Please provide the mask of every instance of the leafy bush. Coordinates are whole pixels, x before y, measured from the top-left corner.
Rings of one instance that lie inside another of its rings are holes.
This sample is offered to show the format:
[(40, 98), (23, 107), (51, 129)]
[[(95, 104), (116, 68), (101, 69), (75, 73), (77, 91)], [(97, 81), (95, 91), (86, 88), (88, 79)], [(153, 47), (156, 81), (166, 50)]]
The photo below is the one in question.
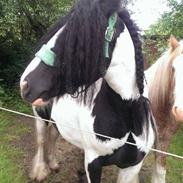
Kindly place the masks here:
[(0, 77), (4, 80), (1, 82), (10, 88), (14, 87), (14, 84), (19, 81), (19, 77), (25, 67), (26, 63), (29, 59), (33, 49), (33, 45), (35, 46), (38, 41), (46, 32), (49, 27), (69, 10), (73, 0), (41, 0), (36, 2), (32, 1), (27, 1), (19, 0), (15, 1), (9, 0), (0, 0)]
[(24, 43), (19, 41), (15, 41), (10, 45), (7, 43), (0, 45), (0, 51), (1, 49), (0, 56), (0, 78), (2, 79), (1, 83), (6, 84), (7, 87), (10, 88), (14, 87), (17, 82), (19, 81), (19, 77), (24, 69), (26, 64), (25, 60), (28, 60), (28, 58), (31, 53), (32, 47), (26, 43)]
[(148, 65), (152, 65), (161, 55), (166, 49), (167, 47), (167, 41), (168, 43), (167, 39), (163, 38), (163, 40), (161, 37), (159, 38), (146, 37), (146, 38), (143, 42), (143, 52), (145, 57), (145, 61), (146, 61)]
[(21, 98), (19, 90), (17, 88), (9, 89), (5, 87), (4, 88), (0, 86), (0, 106), (17, 111), (25, 113), (29, 113), (29, 115), (32, 111), (30, 104), (27, 103)]
[(4, 89), (0, 86), (0, 106), (4, 105), (3, 104), (3, 100), (2, 96), (5, 95)]

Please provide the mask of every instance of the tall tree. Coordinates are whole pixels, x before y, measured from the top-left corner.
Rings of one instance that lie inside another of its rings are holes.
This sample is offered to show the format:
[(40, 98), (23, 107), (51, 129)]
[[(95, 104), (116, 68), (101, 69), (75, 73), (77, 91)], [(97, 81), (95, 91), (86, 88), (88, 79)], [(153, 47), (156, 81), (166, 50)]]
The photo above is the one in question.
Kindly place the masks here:
[(168, 6), (169, 4), (170, 11), (163, 14), (161, 18), (159, 19), (157, 23), (151, 26), (149, 31), (146, 31), (147, 36), (148, 35), (153, 35), (151, 34), (158, 35), (168, 35), (168, 36), (172, 34), (179, 38), (183, 38), (182, 29), (183, 31), (183, 0), (179, 1), (173, 0), (168, 0)]
[(183, 0), (167, 0), (167, 4), (168, 4), (170, 10), (162, 15), (156, 23), (151, 26), (149, 30), (145, 31), (144, 50), (145, 56), (148, 63), (151, 64), (159, 57), (166, 48), (167, 46), (167, 42), (171, 34), (182, 40), (183, 36), (183, 32), (182, 34), (183, 26)]

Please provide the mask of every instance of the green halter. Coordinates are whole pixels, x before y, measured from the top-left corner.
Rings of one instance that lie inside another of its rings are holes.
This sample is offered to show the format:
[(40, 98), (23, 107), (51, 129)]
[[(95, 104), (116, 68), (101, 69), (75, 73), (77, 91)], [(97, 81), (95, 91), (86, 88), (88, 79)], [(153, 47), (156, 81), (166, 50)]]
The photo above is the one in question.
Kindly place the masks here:
[(45, 44), (44, 44), (41, 49), (37, 52), (35, 56), (41, 59), (45, 64), (50, 66), (54, 66), (54, 62), (56, 57), (56, 54)]
[[(115, 25), (117, 21), (117, 13), (113, 13), (109, 18), (108, 22), (108, 26), (106, 31), (105, 34), (104, 51), (104, 56), (107, 58), (109, 58), (109, 44), (112, 40), (114, 35), (115, 29)], [(41, 59), (46, 65), (50, 66), (54, 66), (54, 62), (56, 57), (56, 54), (47, 46), (49, 45), (44, 44), (41, 49), (37, 52), (35, 56)]]
[(105, 34), (104, 51), (104, 56), (107, 58), (109, 58), (109, 44), (112, 40), (115, 32), (115, 27), (117, 20), (117, 13), (113, 13), (109, 18), (108, 22), (108, 26)]

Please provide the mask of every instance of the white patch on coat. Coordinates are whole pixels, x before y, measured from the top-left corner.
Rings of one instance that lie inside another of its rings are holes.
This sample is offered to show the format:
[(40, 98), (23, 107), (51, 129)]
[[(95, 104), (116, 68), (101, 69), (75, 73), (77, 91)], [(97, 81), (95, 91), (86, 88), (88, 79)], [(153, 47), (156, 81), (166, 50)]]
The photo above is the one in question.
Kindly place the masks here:
[(133, 43), (130, 35), (127, 28), (125, 26), (124, 32), (122, 32), (116, 42), (116, 44), (113, 53), (111, 62), (109, 67), (104, 78), (112, 89), (120, 95), (122, 99), (135, 99), (139, 97), (139, 93), (136, 82), (136, 73), (135, 56), (135, 52)]
[[(85, 154), (85, 158), (84, 162), (85, 170), (87, 178), (88, 183), (91, 183), (90, 178), (89, 171), (88, 170), (88, 166), (89, 162), (88, 159), (88, 155), (86, 151)], [(89, 150), (89, 152), (90, 152), (90, 151)]]
[(174, 97), (174, 106), (175, 106), (183, 110), (183, 86), (182, 88), (183, 82), (183, 54), (179, 56), (174, 60), (173, 65), (173, 67), (175, 71), (175, 82)]
[(55, 45), (56, 41), (58, 37), (62, 32), (64, 30), (65, 26), (62, 27), (62, 28), (57, 31), (51, 39), (47, 42), (47, 46), (50, 48), (53, 48)]
[(40, 59), (36, 57), (35, 57), (26, 68), (24, 72), (21, 77), (20, 82), (20, 84), (24, 81), (25, 77), (31, 72), (36, 69), (36, 68), (39, 64), (41, 61), (41, 59)]

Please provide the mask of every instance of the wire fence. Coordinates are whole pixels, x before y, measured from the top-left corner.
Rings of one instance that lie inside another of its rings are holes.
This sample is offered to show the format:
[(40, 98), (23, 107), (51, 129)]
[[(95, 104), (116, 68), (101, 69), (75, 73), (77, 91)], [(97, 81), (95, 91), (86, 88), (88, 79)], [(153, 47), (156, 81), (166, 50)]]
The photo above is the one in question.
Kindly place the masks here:
[[(62, 124), (63, 127), (65, 127), (73, 129), (81, 132), (87, 134), (99, 136), (105, 138), (112, 140), (118, 141), (118, 142), (122, 140), (115, 138), (108, 136), (97, 133), (92, 132), (85, 130), (77, 128), (74, 127), (68, 124), (66, 124), (68, 125)], [(28, 117), (33, 119), (37, 119), (54, 124), (57, 124), (54, 121), (41, 118), (31, 115), (23, 113), (9, 109), (2, 107), (0, 107), (0, 110), (12, 113), (23, 116)], [(140, 146), (140, 148), (147, 149), (150, 151), (162, 154), (176, 158), (183, 160), (183, 156), (182, 156), (175, 154), (163, 151), (153, 148), (152, 148), (145, 146)], [(137, 148), (137, 144), (130, 142), (126, 141), (125, 143), (129, 145), (136, 146)], [(139, 145), (138, 146), (139, 148)]]

